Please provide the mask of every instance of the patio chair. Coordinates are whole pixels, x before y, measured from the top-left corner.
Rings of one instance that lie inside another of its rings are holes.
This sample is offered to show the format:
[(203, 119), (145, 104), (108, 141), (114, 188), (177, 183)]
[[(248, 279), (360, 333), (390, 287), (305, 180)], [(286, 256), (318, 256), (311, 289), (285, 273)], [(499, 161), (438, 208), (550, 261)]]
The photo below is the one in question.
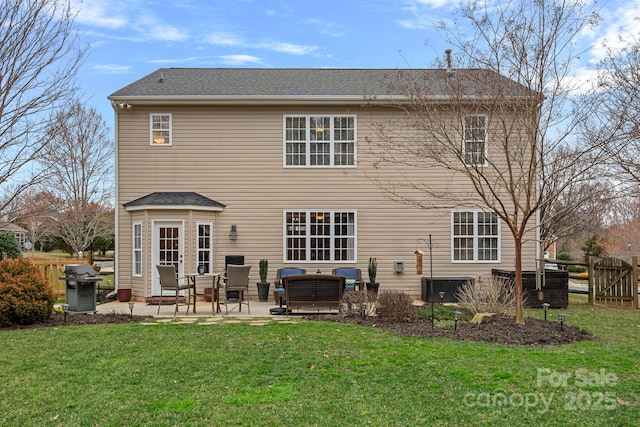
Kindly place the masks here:
[(285, 295), (284, 280), (283, 282), (284, 277), (296, 275), (302, 275), (306, 274), (306, 269), (298, 268), (283, 268), (277, 269), (276, 276), (276, 283), (274, 284), (276, 288), (276, 292), (279, 298), (279, 307), (282, 308)]
[[(158, 303), (158, 315), (160, 312), (160, 307), (163, 301), (163, 291), (172, 291), (175, 296), (175, 302), (174, 317), (178, 311), (180, 293), (181, 290), (187, 290), (187, 313), (188, 315), (191, 298), (191, 290), (192, 286), (183, 278), (178, 278), (176, 266), (174, 265), (156, 265), (159, 274), (160, 286), (160, 299)], [(181, 284), (181, 279), (184, 280)]]
[(350, 268), (345, 267), (341, 268), (336, 268), (331, 271), (333, 275), (341, 276), (345, 277), (345, 287), (344, 291), (355, 291), (356, 287), (361, 288), (363, 283), (362, 280), (361, 269), (357, 268)]
[[(229, 300), (233, 299), (237, 299), (238, 302), (237, 307), (239, 312), (241, 312), (242, 304), (246, 304), (247, 306), (248, 314), (250, 314), (250, 306), (248, 297), (249, 285), (249, 274), (251, 267), (250, 265), (235, 265), (231, 264), (227, 266), (227, 273), (226, 280), (221, 289), (220, 295), (224, 295), (224, 301), (226, 316), (229, 312)], [(228, 292), (237, 292), (237, 298), (229, 296)], [(233, 306), (232, 310), (236, 308)]]

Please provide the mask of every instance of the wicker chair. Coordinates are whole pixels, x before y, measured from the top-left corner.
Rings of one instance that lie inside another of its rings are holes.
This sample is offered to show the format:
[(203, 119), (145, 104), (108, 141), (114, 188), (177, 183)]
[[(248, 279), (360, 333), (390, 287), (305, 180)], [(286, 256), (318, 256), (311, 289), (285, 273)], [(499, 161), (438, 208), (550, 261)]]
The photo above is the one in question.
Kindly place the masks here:
[[(242, 304), (246, 304), (247, 306), (248, 314), (250, 314), (250, 306), (248, 297), (249, 285), (249, 275), (251, 267), (250, 265), (235, 265), (231, 264), (227, 266), (227, 274), (225, 283), (221, 287), (220, 295), (224, 296), (225, 312), (227, 316), (229, 312), (229, 299), (237, 299), (238, 303), (237, 306), (239, 312), (241, 312)], [(237, 297), (230, 298), (228, 292), (238, 292)], [(235, 306), (232, 310), (236, 308)]]
[(345, 291), (352, 291), (356, 290), (356, 288), (360, 289), (363, 285), (361, 269), (357, 268), (346, 267), (334, 268), (331, 274), (345, 277)]
[(159, 274), (160, 286), (160, 299), (158, 303), (158, 315), (160, 312), (160, 307), (163, 301), (163, 291), (170, 291), (174, 293), (175, 297), (175, 302), (174, 317), (178, 311), (180, 293), (181, 290), (187, 290), (187, 300), (186, 304), (187, 308), (187, 314), (189, 313), (189, 309), (191, 298), (191, 287), (185, 280), (182, 284), (177, 275), (177, 270), (175, 265), (156, 265)]
[(282, 268), (277, 270), (276, 275), (276, 282), (274, 283), (276, 290), (274, 291), (274, 295), (277, 295), (276, 303), (279, 303), (279, 307), (282, 308), (284, 302), (285, 294), (284, 283), (283, 278), (292, 275), (306, 275), (306, 269), (300, 268)]

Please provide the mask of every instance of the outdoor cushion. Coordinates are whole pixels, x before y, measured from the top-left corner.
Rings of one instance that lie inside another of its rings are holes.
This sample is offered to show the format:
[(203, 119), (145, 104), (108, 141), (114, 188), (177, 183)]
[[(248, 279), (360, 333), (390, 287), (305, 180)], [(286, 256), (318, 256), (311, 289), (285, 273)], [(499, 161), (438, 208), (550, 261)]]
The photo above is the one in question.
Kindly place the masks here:
[(358, 277), (358, 270), (354, 268), (337, 268), (335, 271), (335, 275), (337, 275), (345, 277), (345, 279), (350, 280), (354, 280), (354, 284)]
[(334, 274), (340, 276), (345, 277), (345, 291), (355, 291), (356, 285), (359, 281), (359, 276), (360, 274), (359, 269), (353, 268), (336, 268)]
[(282, 279), (287, 276), (296, 275), (300, 275), (304, 274), (302, 269), (298, 268), (284, 268), (286, 269), (281, 269), (280, 274), (280, 282), (281, 286), (284, 282)]
[(345, 282), (345, 290), (348, 291), (354, 291), (355, 289), (356, 280), (354, 279), (346, 279)]
[(280, 287), (278, 287), (277, 291), (279, 295), (284, 295), (285, 293), (284, 286), (283, 288), (284, 283), (283, 278), (288, 276), (299, 275), (303, 275), (304, 273), (303, 269), (297, 268), (284, 268), (280, 270)]

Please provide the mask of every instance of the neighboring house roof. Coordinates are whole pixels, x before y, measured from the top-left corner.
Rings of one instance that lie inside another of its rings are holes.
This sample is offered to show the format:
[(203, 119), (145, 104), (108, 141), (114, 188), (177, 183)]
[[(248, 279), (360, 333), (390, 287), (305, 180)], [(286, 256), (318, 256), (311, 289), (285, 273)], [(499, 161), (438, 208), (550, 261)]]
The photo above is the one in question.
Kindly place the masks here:
[(0, 223), (0, 231), (3, 232), (23, 233), (27, 233), (27, 230), (21, 227), (11, 223)]
[(252, 68), (162, 68), (115, 92), (108, 97), (111, 101), (182, 103), (188, 102), (195, 103), (230, 102), (254, 102), (259, 101), (273, 103), (312, 100), (319, 102), (362, 102), (364, 97), (381, 97), (385, 99), (406, 99), (406, 92), (393, 83), (415, 81), (420, 85), (423, 95), (436, 98), (449, 96), (444, 92), (450, 90), (452, 79), (460, 83), (463, 93), (475, 96), (498, 89), (509, 96), (518, 97), (532, 93), (523, 86), (493, 71), (478, 69), (449, 70), (441, 69), (275, 69)]
[(225, 205), (194, 192), (155, 192), (124, 204), (123, 205), (126, 211), (157, 209), (188, 209), (199, 210), (222, 211)]

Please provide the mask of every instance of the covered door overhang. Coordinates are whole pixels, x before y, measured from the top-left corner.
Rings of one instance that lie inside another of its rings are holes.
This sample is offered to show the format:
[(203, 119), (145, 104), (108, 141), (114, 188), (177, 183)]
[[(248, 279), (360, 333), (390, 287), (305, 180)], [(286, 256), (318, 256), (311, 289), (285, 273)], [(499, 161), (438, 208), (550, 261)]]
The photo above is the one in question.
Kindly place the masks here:
[(195, 192), (155, 192), (123, 204), (125, 211), (129, 212), (147, 210), (191, 210), (220, 212), (224, 210), (225, 205)]

